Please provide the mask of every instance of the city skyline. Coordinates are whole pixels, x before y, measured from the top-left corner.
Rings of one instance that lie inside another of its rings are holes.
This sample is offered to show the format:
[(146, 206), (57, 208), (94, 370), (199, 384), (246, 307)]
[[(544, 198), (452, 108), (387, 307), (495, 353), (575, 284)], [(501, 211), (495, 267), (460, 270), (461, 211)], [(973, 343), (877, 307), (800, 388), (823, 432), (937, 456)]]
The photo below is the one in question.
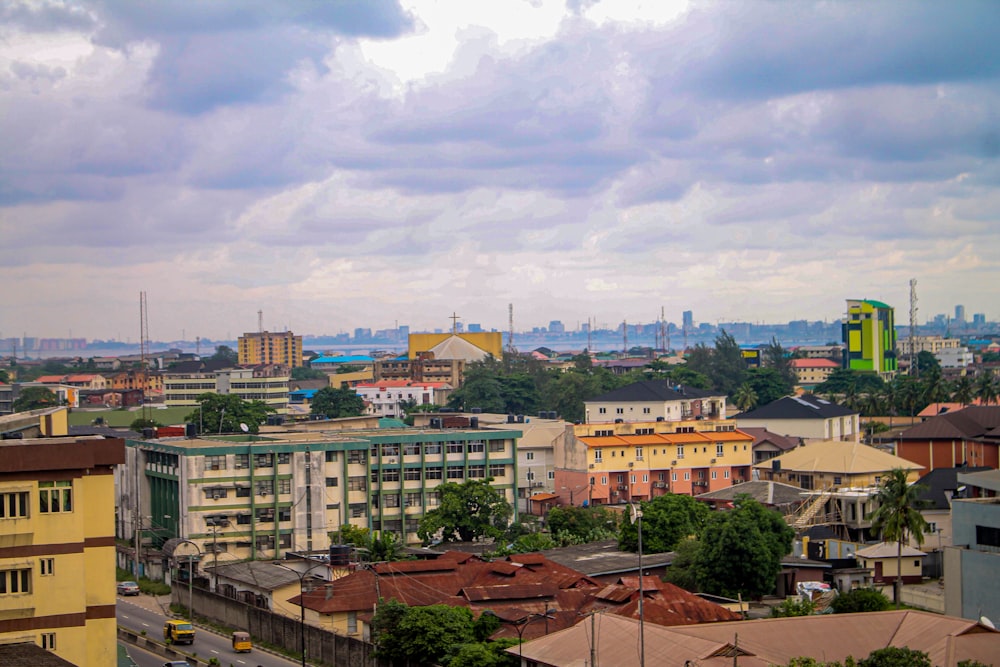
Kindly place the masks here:
[(1000, 52), (991, 27), (1000, 21), (996, 3), (698, 3), (627, 0), (513, 0), (503, 3), (415, 0), (315, 3), (153, 1), (145, 4), (13, 0), (0, 7), (0, 277), (5, 286), (0, 335), (138, 340), (138, 292), (147, 292), (150, 339), (177, 340), (185, 330), (218, 340), (257, 330), (260, 309), (266, 330), (320, 333), (408, 324), (415, 330), (449, 330), (451, 313), (489, 329), (508, 330), (508, 304), (513, 304), (516, 331), (560, 321), (573, 330), (590, 317), (612, 327), (623, 321), (680, 321), (686, 309), (700, 322), (828, 321), (844, 317), (846, 299), (876, 299), (895, 307), (898, 324), (908, 320), (910, 278), (918, 279), (918, 323), (958, 311), (1000, 321), (1000, 237), (996, 212)]

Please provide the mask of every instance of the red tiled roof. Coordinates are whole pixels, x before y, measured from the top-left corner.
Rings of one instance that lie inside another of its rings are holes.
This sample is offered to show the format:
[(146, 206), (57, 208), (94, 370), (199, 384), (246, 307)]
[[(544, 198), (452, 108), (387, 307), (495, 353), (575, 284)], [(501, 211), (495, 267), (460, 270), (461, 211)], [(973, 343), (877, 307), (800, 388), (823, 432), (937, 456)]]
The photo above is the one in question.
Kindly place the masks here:
[(840, 366), (842, 365), (830, 359), (820, 358), (816, 358), (812, 359), (794, 359), (790, 361), (791, 368), (829, 368), (833, 369), (842, 367)]

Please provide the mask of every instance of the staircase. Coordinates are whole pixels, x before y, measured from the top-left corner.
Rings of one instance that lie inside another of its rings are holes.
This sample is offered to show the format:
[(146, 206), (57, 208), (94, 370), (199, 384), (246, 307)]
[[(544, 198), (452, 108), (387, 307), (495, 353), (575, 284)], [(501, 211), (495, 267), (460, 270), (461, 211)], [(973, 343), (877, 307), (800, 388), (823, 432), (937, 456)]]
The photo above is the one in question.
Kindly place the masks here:
[(788, 517), (789, 523), (792, 527), (798, 530), (806, 528), (820, 511), (824, 508), (827, 501), (831, 496), (830, 492), (824, 491), (816, 496), (813, 500), (804, 505), (804, 509), (796, 515), (792, 515)]

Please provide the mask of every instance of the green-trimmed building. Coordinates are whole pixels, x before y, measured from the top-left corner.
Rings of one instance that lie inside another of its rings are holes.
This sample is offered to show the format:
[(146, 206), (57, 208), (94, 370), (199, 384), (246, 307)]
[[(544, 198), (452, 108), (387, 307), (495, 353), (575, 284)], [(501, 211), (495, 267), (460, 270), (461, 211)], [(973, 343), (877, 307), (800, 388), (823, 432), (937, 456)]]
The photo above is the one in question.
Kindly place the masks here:
[[(323, 422), (312, 422), (300, 430), (278, 429), (259, 435), (179, 437), (127, 441), (127, 463), (118, 478), (119, 537), (133, 541), (137, 515), (145, 544), (174, 536), (189, 539), (217, 561), (279, 558), (287, 551), (323, 550), (330, 546), (329, 533), (344, 524), (397, 533), (405, 543), (416, 544), (418, 521), (439, 503), (438, 484), (491, 477), (516, 510), (516, 444), (521, 431), (483, 428), (399, 428), (360, 430), (320, 430)], [(138, 511), (134, 502), (138, 485)]]
[(843, 364), (845, 368), (863, 372), (874, 372), (884, 379), (891, 379), (897, 373), (896, 334), (894, 320), (894, 309), (885, 303), (872, 300), (847, 300), (847, 315), (843, 323), (843, 338), (845, 345)]

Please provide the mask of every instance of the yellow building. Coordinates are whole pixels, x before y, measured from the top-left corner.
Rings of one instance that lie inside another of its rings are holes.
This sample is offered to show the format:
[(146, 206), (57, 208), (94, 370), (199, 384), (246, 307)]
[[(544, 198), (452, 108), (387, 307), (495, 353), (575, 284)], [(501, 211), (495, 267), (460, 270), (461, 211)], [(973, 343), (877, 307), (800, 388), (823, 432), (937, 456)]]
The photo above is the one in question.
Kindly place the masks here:
[(776, 481), (811, 490), (846, 488), (865, 488), (878, 486), (884, 476), (894, 469), (901, 468), (907, 471), (909, 483), (915, 482), (925, 467), (861, 443), (828, 440), (812, 443), (795, 449), (755, 466), (759, 471), (761, 480)]
[(698, 495), (750, 480), (753, 437), (735, 428), (735, 423), (729, 420), (693, 420), (689, 421), (663, 421), (605, 424), (581, 424), (573, 427), (574, 434), (562, 452), (556, 452), (554, 484), (556, 490), (576, 489), (574, 505), (586, 499), (593, 504), (614, 504), (638, 500), (645, 501), (669, 493)]
[(498, 332), (452, 333), (422, 333), (410, 334), (408, 340), (408, 359), (417, 359), (421, 353), (431, 352), (434, 359), (463, 359), (467, 361), (474, 361), (490, 355), (498, 359), (502, 358), (503, 352), (503, 334)]
[(116, 664), (115, 573), (115, 505), (113, 467), (124, 462), (124, 441), (118, 439), (52, 438), (0, 441), (0, 643), (33, 642), (79, 667), (103, 667)]
[(293, 368), (303, 366), (303, 351), (302, 336), (296, 336), (291, 332), (270, 332), (264, 331), (256, 333), (246, 333), (238, 338), (238, 363), (242, 365), (283, 364)]

